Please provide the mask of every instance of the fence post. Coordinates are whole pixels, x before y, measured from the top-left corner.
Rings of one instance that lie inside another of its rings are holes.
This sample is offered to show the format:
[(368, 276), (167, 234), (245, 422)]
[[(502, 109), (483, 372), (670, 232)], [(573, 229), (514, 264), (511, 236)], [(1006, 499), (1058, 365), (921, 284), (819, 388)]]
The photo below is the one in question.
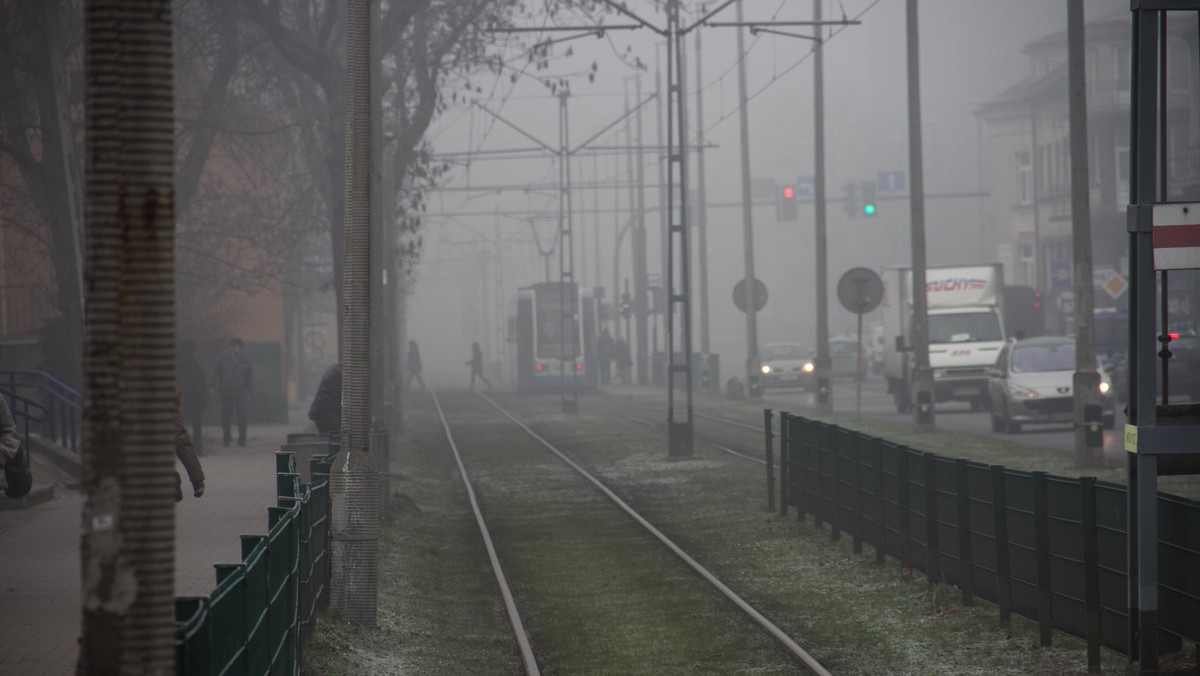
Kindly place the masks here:
[(932, 588), (941, 576), (939, 568), (938, 515), (937, 503), (936, 454), (932, 453), (923, 453), (923, 481), (925, 492), (926, 542), (926, 569), (928, 586)]
[(1038, 620), (1041, 646), (1048, 647), (1052, 642), (1052, 621), (1053, 605), (1050, 576), (1049, 527), (1047, 516), (1046, 472), (1031, 472), (1033, 485), (1035, 537), (1038, 597)]
[(872, 437), (873, 446), (876, 450), (875, 455), (876, 520), (877, 529), (876, 556), (876, 565), (882, 565), (885, 560), (887, 530), (885, 521), (886, 515), (886, 503), (884, 491), (884, 474), (883, 461), (884, 447), (879, 437)]
[(959, 535), (958, 550), (960, 565), (960, 579), (959, 584), (962, 594), (962, 602), (964, 606), (973, 605), (973, 562), (971, 546), (971, 522), (970, 509), (971, 505), (967, 461), (963, 459), (957, 459), (955, 465), (956, 491)]
[(808, 448), (812, 451), (814, 478), (814, 497), (811, 511), (814, 515), (814, 529), (819, 532), (822, 528), (824, 505), (824, 498), (822, 466), (822, 461), (824, 445), (823, 432), (825, 424), (813, 421), (809, 421), (806, 426), (808, 433), (807, 438), (809, 443)]
[(840, 503), (840, 487), (839, 466), (841, 458), (842, 442), (844, 435), (841, 428), (832, 425), (825, 428), (826, 435), (829, 440), (829, 464), (830, 488), (829, 492), (831, 509), (829, 516), (829, 521), (831, 528), (831, 541), (839, 541), (841, 532)]
[(790, 496), (789, 482), (790, 468), (792, 460), (790, 424), (791, 415), (786, 412), (780, 412), (779, 422), (780, 426), (780, 481), (779, 485), (780, 507), (780, 515), (786, 517)]
[(1085, 610), (1085, 630), (1087, 649), (1088, 671), (1094, 673), (1100, 672), (1101, 610), (1099, 594), (1098, 543), (1096, 503), (1095, 477), (1080, 477), (1080, 482), (1083, 555)]
[(897, 446), (898, 453), (897, 464), (898, 505), (899, 513), (900, 549), (901, 565), (903, 569), (911, 566), (911, 546), (908, 461), (909, 449), (905, 446)]
[(993, 465), (990, 467), (992, 480), (993, 520), (994, 540), (996, 555), (996, 569), (997, 585), (996, 594), (1002, 627), (1011, 627), (1011, 591), (1009, 545), (1008, 537), (1006, 493), (1004, 473), (1005, 469), (1002, 465)]
[(765, 449), (768, 511), (774, 511), (775, 507), (774, 478), (773, 440), (772, 413), (772, 409), (763, 409), (764, 419)]
[(864, 441), (864, 436), (855, 432), (852, 437), (854, 442), (852, 446), (851, 458), (853, 469), (850, 483), (853, 491), (852, 505), (855, 516), (855, 525), (853, 535), (852, 551), (856, 554), (861, 554), (863, 533), (865, 527), (862, 500), (862, 489), (860, 485), (861, 467), (861, 446)]

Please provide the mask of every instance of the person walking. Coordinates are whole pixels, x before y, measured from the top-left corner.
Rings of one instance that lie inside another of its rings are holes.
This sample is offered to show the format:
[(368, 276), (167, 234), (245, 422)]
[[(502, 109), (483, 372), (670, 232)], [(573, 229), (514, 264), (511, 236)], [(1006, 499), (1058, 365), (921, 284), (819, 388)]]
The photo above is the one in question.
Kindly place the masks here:
[[(189, 437), (183, 413), (186, 401), (185, 396), (180, 389), (176, 389), (176, 420), (175, 451), (178, 459), (184, 467), (193, 489), (193, 496), (198, 498), (203, 496), (205, 488), (205, 476), (192, 441)], [(182, 500), (181, 478), (176, 472), (177, 481), (176, 502)]]
[(0, 463), (3, 467), (3, 473), (5, 481), (4, 492), (9, 498), (19, 498), (28, 494), (32, 486), (32, 477), (29, 453), (22, 445), (12, 413), (4, 396), (0, 395)]
[(190, 422), (192, 443), (198, 455), (203, 456), (203, 440), (202, 429), (205, 410), (207, 406), (208, 388), (206, 374), (195, 357), (196, 345), (192, 340), (185, 340), (182, 344), (176, 367), (177, 371), (178, 386), (182, 393), (183, 401), (183, 414), (185, 422)]
[(611, 384), (611, 368), (614, 352), (614, 344), (611, 336), (605, 327), (596, 341), (597, 362), (599, 370), (599, 380), (601, 385), (607, 385)]
[(630, 384), (632, 361), (629, 347), (623, 338), (618, 337), (614, 347), (614, 352), (617, 365), (619, 379), (621, 383), (626, 385)]
[(409, 388), (414, 377), (419, 383), (421, 390), (426, 389), (421, 375), (422, 369), (422, 363), (418, 345), (415, 340), (409, 340), (406, 361), (406, 371), (405, 390)]
[(240, 338), (235, 337), (230, 340), (229, 348), (220, 355), (214, 369), (214, 385), (221, 402), (221, 418), (223, 446), (229, 447), (232, 437), (231, 430), (232, 420), (236, 416), (238, 427), (238, 446), (246, 447), (247, 436), (247, 399), (252, 390), (252, 372), (250, 362), (242, 353), (243, 344)]
[(465, 363), (471, 367), (471, 381), (470, 388), (474, 390), (475, 379), (478, 377), (486, 384), (489, 390), (492, 389), (492, 385), (486, 378), (483, 373), (483, 357), (481, 349), (477, 341), (472, 344), (472, 358)]
[(342, 381), (342, 366), (339, 362), (330, 366), (325, 372), (319, 384), (307, 415), (314, 422), (320, 434), (340, 433), (341, 427)]

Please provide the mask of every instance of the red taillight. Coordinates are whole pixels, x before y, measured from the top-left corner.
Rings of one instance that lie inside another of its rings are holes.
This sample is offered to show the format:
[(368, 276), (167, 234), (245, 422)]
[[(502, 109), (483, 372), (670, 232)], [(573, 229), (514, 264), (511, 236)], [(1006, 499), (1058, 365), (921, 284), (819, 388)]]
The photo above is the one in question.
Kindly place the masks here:
[(1179, 333), (1168, 333), (1168, 339), (1172, 341), (1177, 340), (1181, 337)]
[(542, 370), (542, 364), (538, 363), (539, 364), (535, 364), (535, 372), (541, 372)]
[(578, 371), (582, 371), (583, 369), (583, 364), (580, 362), (576, 362), (576, 370)]

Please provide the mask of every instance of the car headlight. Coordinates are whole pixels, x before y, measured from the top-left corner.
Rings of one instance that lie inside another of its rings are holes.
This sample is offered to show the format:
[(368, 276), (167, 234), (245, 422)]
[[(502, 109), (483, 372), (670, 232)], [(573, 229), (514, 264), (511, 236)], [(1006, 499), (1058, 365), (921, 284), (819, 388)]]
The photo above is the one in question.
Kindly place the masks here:
[(772, 370), (771, 366), (768, 364), (763, 364), (760, 368), (761, 372), (765, 375), (770, 374)]
[(802, 368), (805, 373), (812, 373), (815, 368), (814, 364), (811, 362), (805, 362)]
[(1110, 384), (1105, 381), (1101, 381), (1098, 387), (1099, 391), (1102, 395), (1108, 393), (1110, 389)]
[(1012, 397), (1020, 399), (1031, 399), (1036, 398), (1039, 396), (1036, 391), (1014, 385), (1008, 385), (1008, 391)]

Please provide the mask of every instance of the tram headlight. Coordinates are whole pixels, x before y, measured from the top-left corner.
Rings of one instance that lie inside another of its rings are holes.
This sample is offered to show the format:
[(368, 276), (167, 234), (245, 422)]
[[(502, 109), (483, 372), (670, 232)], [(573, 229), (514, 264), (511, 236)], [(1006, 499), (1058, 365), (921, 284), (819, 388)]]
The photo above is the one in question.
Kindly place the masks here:
[(768, 364), (763, 364), (760, 368), (762, 374), (769, 375), (772, 371), (772, 367)]
[(811, 362), (805, 362), (802, 368), (805, 373), (811, 373), (815, 370), (815, 365)]

